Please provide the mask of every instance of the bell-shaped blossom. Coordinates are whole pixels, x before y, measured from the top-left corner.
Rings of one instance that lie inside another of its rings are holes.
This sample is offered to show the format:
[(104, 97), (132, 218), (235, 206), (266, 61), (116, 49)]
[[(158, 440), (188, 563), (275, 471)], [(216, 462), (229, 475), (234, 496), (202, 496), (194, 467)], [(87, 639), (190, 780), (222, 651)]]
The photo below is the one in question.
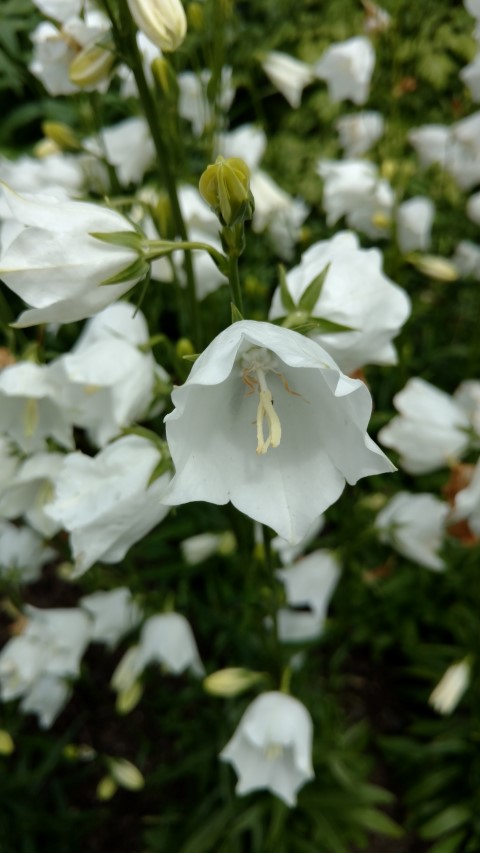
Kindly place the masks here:
[(397, 228), (396, 235), (400, 251), (404, 254), (417, 250), (428, 251), (431, 243), (431, 231), (435, 210), (434, 204), (429, 198), (422, 196), (416, 196), (400, 204), (397, 210), (396, 224)]
[(478, 53), (471, 62), (461, 70), (459, 75), (461, 79), (468, 88), (474, 103), (478, 103), (480, 100), (480, 53)]
[(70, 533), (70, 544), (75, 562), (74, 575), (81, 575), (97, 561), (108, 563), (119, 563), (132, 545), (144, 536), (165, 517), (168, 511), (163, 499), (169, 480), (169, 474), (164, 473), (149, 485), (152, 474), (161, 461), (161, 453), (151, 442), (137, 435), (130, 435), (119, 439), (93, 457), (78, 452), (67, 455), (55, 481), (55, 495), (46, 508), (47, 514)]
[(147, 342), (149, 334), (145, 318), (141, 312), (135, 312), (135, 307), (125, 302), (120, 302), (106, 308), (88, 322), (73, 351), (57, 359), (51, 367), (62, 386), (64, 407), (73, 423), (86, 429), (90, 440), (100, 448), (136, 420), (142, 420), (152, 403), (155, 378), (168, 382), (168, 375), (155, 362), (151, 353), (144, 353), (138, 348)]
[(317, 77), (325, 81), (328, 86), (329, 95), (332, 101), (338, 102), (348, 99), (359, 105), (363, 104), (368, 100), (370, 83), (375, 63), (375, 52), (369, 39), (363, 36), (358, 36), (333, 45), (327, 49), (315, 66), (314, 70)]
[(45, 449), (47, 438), (53, 438), (62, 446), (69, 448), (73, 446), (71, 423), (58, 403), (58, 389), (49, 367), (31, 362), (18, 362), (0, 371), (0, 431), (7, 435), (26, 453)]
[(471, 664), (469, 658), (457, 662), (448, 668), (431, 694), (428, 701), (437, 713), (444, 715), (449, 715), (454, 711), (469, 686), (471, 678)]
[(235, 552), (237, 545), (234, 534), (230, 531), (225, 531), (222, 533), (212, 533), (206, 532), (195, 535), (183, 540), (180, 544), (182, 556), (186, 563), (191, 566), (199, 564), (217, 554), (227, 556)]
[[(147, 82), (151, 85), (153, 82), (153, 75), (151, 70), (152, 62), (161, 55), (160, 49), (139, 30), (136, 34), (136, 39), (137, 45), (142, 62), (144, 72)], [(138, 91), (133, 72), (127, 65), (121, 64), (117, 69), (117, 76), (121, 79), (120, 94), (123, 99), (131, 98), (138, 98)]]
[(374, 33), (372, 34), (382, 33), (388, 30), (392, 23), (392, 18), (387, 11), (370, 0), (363, 0), (363, 6), (365, 11), (364, 30), (367, 33)]
[[(271, 541), (271, 546), (279, 558), (283, 566), (289, 566), (303, 554), (310, 544), (314, 541), (324, 528), (325, 524), (325, 516), (321, 514), (313, 520), (304, 536), (297, 544), (293, 545), (286, 540), (278, 536), (274, 537)], [(255, 531), (256, 541), (263, 542), (263, 533), (261, 525), (255, 525)]]
[(409, 141), (416, 150), (422, 164), (425, 168), (433, 163), (437, 163), (448, 172), (462, 189), (469, 190), (480, 182), (480, 112), (477, 112), (457, 122), (449, 127), (435, 124), (422, 126), (409, 132)]
[[(41, 193), (69, 197), (75, 197), (82, 193), (85, 181), (81, 158), (76, 156), (62, 153), (53, 153), (43, 157), (34, 157), (27, 155), (23, 155), (14, 160), (10, 160), (5, 157), (0, 157), (0, 180), (9, 186), (18, 193)], [(1, 211), (3, 217), (11, 215), (7, 203)]]
[(180, 46), (185, 37), (187, 29), (187, 18), (181, 0), (127, 0), (131, 15), (140, 30), (155, 44), (162, 50), (168, 52), (173, 52)]
[(411, 130), (408, 134), (409, 141), (415, 150), (423, 167), (428, 168), (431, 164), (436, 163), (445, 166), (447, 159), (448, 150), (451, 144), (451, 133), (450, 128), (445, 125), (435, 124), (428, 124)]
[[(219, 224), (216, 216), (205, 203), (197, 189), (187, 185), (182, 185), (179, 190), (179, 201), (189, 238), (192, 241), (207, 243), (219, 251), (223, 250), (218, 235), (219, 231)], [(206, 251), (195, 251), (191, 252), (194, 273), (197, 298), (202, 299), (222, 285), (227, 283), (227, 279), (219, 270), (210, 256)], [(172, 254), (180, 284), (184, 286), (186, 282), (182, 267), (183, 252), (179, 251)]]
[(0, 518), (15, 519), (23, 516), (32, 528), (46, 538), (51, 538), (61, 527), (46, 515), (45, 510), (46, 505), (53, 495), (53, 482), (64, 458), (63, 453), (41, 452), (32, 455), (20, 463), (16, 460), (17, 465), (8, 478), (0, 482)]
[(32, 308), (21, 314), (16, 325), (22, 327), (49, 322), (68, 323), (91, 316), (113, 302), (125, 293), (145, 274), (141, 271), (122, 283), (100, 286), (102, 282), (130, 267), (139, 257), (134, 249), (105, 243), (91, 236), (92, 231), (102, 233), (134, 230), (130, 222), (117, 212), (99, 205), (74, 201), (65, 201), (41, 195), (23, 197), (3, 187), (13, 216), (24, 227), (0, 258), (0, 274), (5, 283)]
[(40, 536), (27, 526), (19, 527), (7, 521), (0, 521), (0, 577), (18, 582), (27, 583), (37, 580), (41, 573), (42, 566), (52, 560), (56, 552), (51, 548), (45, 546)]
[(311, 717), (303, 704), (293, 697), (276, 691), (260, 694), (247, 708), (232, 738), (220, 753), (221, 760), (232, 764), (239, 778), (236, 787), (236, 794), (243, 795), (261, 789), (266, 789), (280, 798), (290, 807), (296, 804), (297, 792), (303, 785), (314, 777), (312, 762), (312, 749), (313, 727)]
[(476, 281), (480, 280), (480, 245), (476, 244), (471, 241), (463, 240), (457, 244), (452, 260), (453, 263), (461, 275), (467, 277), (473, 277)]
[(395, 395), (394, 404), (400, 414), (392, 419), (379, 433), (379, 439), (382, 444), (397, 451), (400, 455), (400, 466), (410, 474), (422, 474), (437, 470), (460, 458), (469, 446), (469, 438), (467, 432), (471, 425), (467, 412), (454, 398), (419, 377), (414, 377), (408, 381), (404, 389)]
[(442, 545), (449, 508), (447, 504), (429, 493), (413, 494), (405, 492), (398, 492), (388, 503), (376, 517), (375, 526), (379, 533), (381, 541), (391, 544), (399, 553), (411, 560), (434, 571), (441, 571), (445, 569), (445, 563), (438, 553)]
[(340, 563), (334, 554), (326, 550), (319, 550), (311, 553), (289, 567), (277, 570), (275, 574), (285, 586), (287, 603), (294, 609), (280, 609), (278, 616), (279, 639), (283, 641), (303, 641), (316, 638), (322, 633), (328, 607), (341, 575)]
[(331, 226), (336, 224), (341, 217), (345, 215), (349, 227), (364, 233), (373, 239), (384, 237), (388, 235), (395, 197), (389, 182), (379, 177), (375, 164), (361, 160), (348, 160), (342, 161), (320, 160), (317, 169), (324, 182), (323, 193), (323, 206), (327, 215), (327, 224)]
[(26, 713), (33, 712), (37, 714), (43, 727), (51, 725), (67, 700), (70, 692), (66, 680), (79, 676), (81, 659), (90, 639), (90, 618), (78, 608), (42, 610), (29, 606), (26, 611), (27, 620), (23, 633), (9, 640), (0, 653), (0, 694), (3, 702), (22, 697), (21, 709)]
[(128, 650), (118, 665), (112, 677), (112, 686), (118, 693), (124, 693), (130, 690), (148, 665), (155, 663), (162, 665), (168, 673), (179, 675), (187, 670), (197, 676), (203, 676), (204, 670), (192, 629), (188, 621), (182, 614), (171, 612), (152, 616), (143, 624), (138, 644)]
[(468, 486), (457, 493), (452, 517), (453, 521), (465, 520), (468, 521), (469, 527), (476, 536), (480, 536), (480, 460), (476, 465), (472, 478)]
[[(94, 138), (84, 142), (85, 147), (94, 154), (105, 157), (114, 168), (119, 181), (124, 187), (132, 183), (137, 184), (141, 182), (146, 172), (152, 165), (155, 159), (155, 150), (149, 129), (146, 120), (141, 117), (135, 116), (124, 120), (115, 125), (101, 129), (98, 140)], [(131, 155), (135, 150), (135, 157)]]
[(63, 22), (74, 16), (79, 16), (82, 10), (83, 0), (32, 0), (35, 6), (42, 14), (55, 20)]
[(217, 336), (197, 360), (185, 384), (173, 391), (172, 400), (176, 409), (165, 418), (169, 448), (176, 470), (166, 501), (172, 506), (201, 499), (218, 505), (229, 502), (252, 518), (271, 527), (282, 537), (295, 544), (303, 537), (314, 520), (341, 495), (346, 481), (353, 484), (361, 477), (393, 470), (393, 466), (365, 432), (372, 408), (369, 392), (363, 382), (345, 377), (329, 355), (316, 343), (291, 330), (256, 321), (239, 321)]
[(362, 111), (360, 112), (341, 116), (336, 123), (336, 128), (338, 132), (341, 145), (347, 158), (353, 158), (358, 157), (366, 153), (382, 136), (384, 132), (384, 119), (381, 113), (374, 111)]
[(276, 51), (271, 51), (264, 58), (261, 63), (264, 71), (274, 86), (285, 98), (292, 108), (296, 109), (300, 106), (303, 89), (312, 82), (315, 76), (312, 67), (301, 61), (287, 54)]
[[(329, 352), (343, 371), (352, 372), (368, 363), (391, 364), (396, 362), (397, 356), (392, 341), (410, 314), (410, 301), (406, 293), (386, 277), (382, 270), (382, 255), (378, 249), (365, 250), (360, 248), (357, 236), (350, 232), (339, 232), (333, 238), (313, 244), (302, 257), (301, 263), (286, 274), (286, 286), (296, 306), (310, 284), (328, 267), (328, 271), (316, 303), (310, 312), (311, 316), (321, 318), (350, 327), (355, 331), (334, 333), (309, 332), (310, 336)], [(280, 286), (274, 293), (269, 316), (274, 320), (288, 313), (282, 304)]]
[[(110, 22), (106, 15), (95, 9), (89, 9), (83, 19), (75, 16), (67, 18), (63, 15), (57, 26), (49, 21), (42, 21), (31, 35), (33, 46), (33, 55), (29, 67), (30, 72), (41, 81), (50, 95), (68, 95), (80, 90), (71, 80), (69, 73), (72, 63), (84, 48), (95, 45), (110, 30)], [(109, 82), (103, 80), (101, 84), (94, 83), (86, 89), (105, 91)]]
[(258, 169), (251, 175), (250, 188), (255, 200), (255, 210), (252, 222), (252, 228), (257, 233), (267, 230), (275, 249), (280, 257), (286, 260), (290, 259), (293, 253), (295, 245), (300, 236), (300, 229), (309, 213), (309, 208), (301, 198), (293, 198), (284, 190), (266, 173), (262, 170)]
[(470, 423), (475, 433), (480, 437), (480, 380), (464, 380), (458, 387), (454, 393), (454, 399), (460, 405), (467, 415)]
[[(191, 123), (194, 135), (199, 137), (204, 133), (205, 129), (211, 126), (214, 121), (212, 109), (207, 93), (207, 87), (212, 73), (208, 70), (203, 70), (198, 74), (188, 71), (183, 72), (178, 75), (179, 94), (178, 111), (180, 116)], [(221, 113), (227, 114), (235, 96), (235, 90), (231, 81), (232, 75), (232, 69), (225, 65), (221, 73), (220, 92), (218, 98), (218, 106)]]
[(126, 587), (121, 587), (108, 591), (100, 591), (82, 597), (79, 602), (81, 608), (86, 611), (92, 620), (91, 635), (92, 642), (106, 643), (110, 648), (115, 647), (123, 636), (131, 631), (138, 625), (142, 618), (142, 611), (133, 599), (130, 590)]

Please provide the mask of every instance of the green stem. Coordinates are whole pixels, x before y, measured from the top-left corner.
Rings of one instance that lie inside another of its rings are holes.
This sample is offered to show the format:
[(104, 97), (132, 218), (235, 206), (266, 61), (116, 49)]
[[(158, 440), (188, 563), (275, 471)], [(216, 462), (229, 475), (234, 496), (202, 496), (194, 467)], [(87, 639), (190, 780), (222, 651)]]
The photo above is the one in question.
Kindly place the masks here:
[(241, 290), (238, 265), (238, 256), (234, 253), (230, 253), (228, 259), (228, 263), (229, 281), (232, 301), (243, 317), (243, 300)]
[[(167, 191), (176, 228), (183, 241), (188, 242), (188, 235), (181, 210), (177, 192), (175, 177), (170, 165), (173, 161), (164, 138), (158, 118), (155, 101), (145, 76), (141, 56), (136, 42), (134, 26), (128, 8), (127, 3), (123, 2), (120, 6), (123, 32), (117, 31), (117, 37), (125, 47), (131, 61), (130, 66), (133, 73), (145, 115), (157, 154), (157, 163), (160, 174), (161, 180)], [(185, 269), (187, 280), (187, 296), (189, 307), (192, 340), (197, 347), (201, 346), (200, 323), (192, 260), (190, 253), (185, 253)]]

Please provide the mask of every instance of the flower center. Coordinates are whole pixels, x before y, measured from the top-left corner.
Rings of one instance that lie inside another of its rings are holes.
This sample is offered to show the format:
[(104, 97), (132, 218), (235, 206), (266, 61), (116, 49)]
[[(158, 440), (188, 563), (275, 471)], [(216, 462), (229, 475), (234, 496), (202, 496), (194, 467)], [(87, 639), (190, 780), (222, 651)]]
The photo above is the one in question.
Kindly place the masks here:
[(279, 446), (281, 438), (281, 425), (280, 420), (274, 408), (272, 394), (267, 384), (266, 375), (271, 370), (276, 376), (282, 376), (275, 368), (277, 364), (276, 358), (266, 350), (259, 348), (254, 348), (242, 356), (243, 369), (242, 374), (242, 379), (249, 389), (247, 394), (251, 394), (257, 391), (259, 398), (256, 420), (257, 440), (256, 454), (264, 456), (270, 447), (275, 448)]
[(273, 742), (266, 746), (264, 752), (265, 756), (268, 761), (273, 761), (281, 757), (284, 751), (284, 747), (280, 744)]

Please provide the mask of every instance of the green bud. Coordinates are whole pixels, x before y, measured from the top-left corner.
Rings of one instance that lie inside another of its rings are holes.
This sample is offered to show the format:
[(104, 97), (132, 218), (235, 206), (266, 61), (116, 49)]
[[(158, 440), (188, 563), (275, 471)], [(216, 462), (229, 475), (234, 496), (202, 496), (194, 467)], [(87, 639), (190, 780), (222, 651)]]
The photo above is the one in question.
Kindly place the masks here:
[(254, 201), (250, 188), (250, 170), (244, 161), (238, 158), (224, 158), (220, 155), (214, 164), (208, 166), (200, 178), (199, 187), (201, 195), (218, 217), (222, 225), (231, 227), (253, 217)]
[(109, 769), (115, 783), (126, 789), (134, 791), (142, 789), (145, 784), (144, 778), (139, 769), (132, 763), (126, 759), (122, 758), (110, 758), (108, 762)]
[(204, 689), (211, 695), (226, 698), (237, 696), (259, 682), (264, 677), (262, 673), (254, 672), (247, 669), (236, 667), (230, 667), (215, 672), (205, 678), (203, 682)]
[(109, 775), (105, 775), (100, 781), (97, 786), (96, 793), (97, 799), (103, 801), (108, 801), (113, 797), (117, 790), (118, 786), (114, 779)]
[(46, 121), (42, 123), (42, 131), (45, 137), (55, 143), (62, 151), (69, 152), (73, 152), (81, 150), (81, 143), (73, 131), (68, 125), (58, 122)]
[(203, 30), (204, 24), (204, 13), (202, 4), (198, 2), (191, 2), (187, 9), (187, 19), (189, 26), (192, 30), (199, 31)]
[(192, 343), (189, 339), (185, 338), (180, 338), (177, 342), (175, 347), (177, 356), (180, 358), (185, 358), (186, 356), (190, 356), (194, 354), (195, 350)]
[(2, 729), (0, 732), (0, 755), (8, 756), (8, 755), (12, 754), (15, 748), (13, 740), (11, 736), (8, 731)]

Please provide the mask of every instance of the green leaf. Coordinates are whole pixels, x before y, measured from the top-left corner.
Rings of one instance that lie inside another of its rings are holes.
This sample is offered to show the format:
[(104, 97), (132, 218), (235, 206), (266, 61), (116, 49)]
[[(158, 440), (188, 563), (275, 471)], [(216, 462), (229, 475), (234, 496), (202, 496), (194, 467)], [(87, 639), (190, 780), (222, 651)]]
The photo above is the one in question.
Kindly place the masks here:
[(321, 318), (311, 317), (307, 320), (300, 318), (298, 324), (294, 322), (289, 322), (287, 327), (295, 330), (302, 334), (307, 334), (310, 332), (316, 332), (320, 334), (326, 334), (347, 332), (356, 331), (354, 328)]
[(236, 305), (232, 302), (231, 305), (231, 320), (232, 324), (238, 321), (240, 321), (245, 320), (243, 316)]
[(131, 248), (140, 254), (141, 252), (142, 237), (135, 231), (125, 230), (127, 231), (109, 232), (90, 232), (90, 236), (94, 237), (94, 238), (110, 245), (119, 246), (126, 248)]
[(420, 830), (420, 837), (427, 839), (433, 839), (438, 837), (460, 827), (470, 820), (471, 816), (470, 809), (464, 805), (455, 805), (446, 809), (427, 822)]
[(460, 832), (448, 836), (432, 846), (430, 849), (430, 853), (456, 853), (460, 849), (460, 846), (465, 838), (465, 833), (462, 829)]
[(311, 314), (318, 300), (326, 278), (330, 268), (330, 264), (328, 264), (320, 274), (313, 279), (304, 292), (301, 297), (297, 307)]
[(287, 312), (291, 312), (296, 310), (296, 306), (290, 293), (287, 285), (286, 278), (286, 274), (284, 266), (280, 264), (278, 267), (278, 272), (280, 285), (280, 289), (281, 301), (284, 308)]
[(106, 286), (126, 282), (131, 280), (133, 285), (134, 280), (139, 281), (145, 277), (150, 272), (150, 266), (143, 258), (139, 257), (129, 266), (118, 273), (102, 281), (100, 286)]
[(394, 838), (399, 838), (403, 836), (404, 832), (402, 828), (389, 817), (385, 814), (375, 809), (355, 809), (350, 812), (351, 818), (368, 830)]

